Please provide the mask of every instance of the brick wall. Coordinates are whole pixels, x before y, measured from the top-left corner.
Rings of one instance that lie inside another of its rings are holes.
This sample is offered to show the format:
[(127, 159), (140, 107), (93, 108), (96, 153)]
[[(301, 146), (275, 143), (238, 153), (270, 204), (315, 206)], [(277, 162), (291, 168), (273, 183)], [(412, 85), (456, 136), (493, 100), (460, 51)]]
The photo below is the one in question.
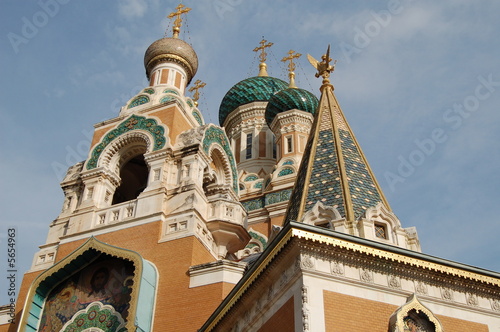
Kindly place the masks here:
[[(393, 312), (397, 310), (398, 306), (341, 294), (328, 291), (324, 291), (325, 325), (327, 332), (362, 331), (387, 331), (388, 327), (389, 319)], [(461, 332), (489, 332), (488, 327), (486, 325), (449, 317), (436, 315), (442, 325), (444, 331)]]

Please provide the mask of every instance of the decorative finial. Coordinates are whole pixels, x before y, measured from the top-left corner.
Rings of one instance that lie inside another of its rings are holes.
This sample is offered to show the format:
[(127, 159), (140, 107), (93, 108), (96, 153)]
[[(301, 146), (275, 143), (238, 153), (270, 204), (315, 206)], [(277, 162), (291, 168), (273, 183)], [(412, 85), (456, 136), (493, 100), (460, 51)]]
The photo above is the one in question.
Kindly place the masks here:
[(263, 38), (260, 42), (260, 46), (256, 48), (252, 51), (257, 52), (261, 51), (261, 54), (259, 56), (260, 65), (259, 66), (259, 72), (258, 76), (268, 76), (266, 68), (268, 67), (265, 63), (267, 55), (265, 51), (265, 49), (270, 47), (274, 44), (270, 42), (268, 42)]
[(194, 86), (193, 86), (187, 91), (191, 92), (195, 91), (193, 95), (193, 99), (195, 106), (198, 106), (198, 102), (200, 95), (198, 90), (206, 86), (206, 83), (205, 83), (198, 79), (199, 80), (195, 81)]
[(332, 60), (332, 58), (330, 58), (330, 45), (328, 45), (327, 52), (322, 57), (322, 61), (320, 62), (315, 59), (315, 58), (308, 54), (307, 55), (309, 62), (316, 68), (317, 72), (315, 75), (317, 77), (323, 76), (323, 85), (327, 84), (331, 84), (329, 79), (330, 73), (334, 71), (337, 60), (334, 61), (333, 66), (329, 64)]
[(187, 13), (192, 9), (180, 4), (176, 7), (176, 11), (171, 13), (167, 16), (170, 19), (176, 17), (176, 18), (173, 25), (173, 38), (178, 38), (180, 32), (180, 28), (182, 25), (182, 19), (181, 15)]
[(289, 61), (288, 67), (289, 71), (289, 77), (290, 79), (289, 88), (298, 88), (295, 84), (295, 79), (294, 81), (295, 75), (294, 71), (296, 67), (296, 66), (293, 60), (298, 58), (303, 54), (297, 53), (293, 50), (288, 51), (289, 56), (287, 57), (283, 57), (282, 62), (286, 62)]

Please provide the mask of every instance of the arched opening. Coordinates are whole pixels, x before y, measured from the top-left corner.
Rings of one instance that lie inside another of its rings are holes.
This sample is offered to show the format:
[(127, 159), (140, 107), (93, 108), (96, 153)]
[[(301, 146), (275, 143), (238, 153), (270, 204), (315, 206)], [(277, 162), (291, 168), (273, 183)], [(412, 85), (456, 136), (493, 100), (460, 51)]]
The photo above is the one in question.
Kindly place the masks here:
[(148, 179), (149, 170), (143, 155), (139, 154), (128, 161), (120, 168), (120, 174), (121, 184), (116, 189), (113, 198), (112, 204), (117, 204), (137, 198), (142, 191), (146, 188)]

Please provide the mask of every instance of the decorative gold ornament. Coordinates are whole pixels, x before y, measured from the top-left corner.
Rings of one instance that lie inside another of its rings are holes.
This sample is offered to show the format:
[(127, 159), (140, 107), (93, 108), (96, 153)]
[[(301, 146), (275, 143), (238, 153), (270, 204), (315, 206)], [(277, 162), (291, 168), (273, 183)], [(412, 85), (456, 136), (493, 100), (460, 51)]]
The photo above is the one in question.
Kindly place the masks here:
[(268, 40), (262, 39), (260, 42), (260, 46), (257, 47), (252, 51), (257, 52), (261, 52), (259, 55), (259, 59), (260, 63), (259, 68), (259, 75), (257, 76), (268, 76), (266, 68), (268, 67), (265, 63), (265, 62), (267, 58), (267, 54), (265, 51), (265, 49), (270, 47), (274, 44), (271, 42), (266, 41)]
[(176, 7), (176, 11), (171, 13), (166, 17), (170, 19), (171, 19), (175, 17), (173, 29), (173, 38), (178, 38), (180, 32), (180, 28), (182, 25), (182, 19), (181, 15), (187, 13), (192, 9), (180, 4)]
[(330, 73), (334, 71), (337, 60), (334, 61), (333, 66), (329, 64), (332, 60), (332, 58), (330, 58), (330, 45), (328, 45), (327, 52), (322, 57), (322, 62), (318, 61), (313, 57), (311, 55), (307, 54), (308, 59), (312, 66), (316, 68), (317, 72), (315, 75), (317, 77), (323, 76), (323, 84), (327, 84), (329, 83), (329, 79)]
[(295, 63), (292, 60), (297, 59), (303, 54), (297, 53), (293, 50), (290, 50), (287, 57), (283, 57), (282, 62), (286, 62), (289, 61), (288, 66), (290, 82), (289, 85), (290, 88), (296, 88), (295, 82), (294, 77), (295, 79), (295, 75), (294, 71), (296, 67)]
[(194, 102), (195, 106), (198, 106), (198, 102), (200, 95), (198, 90), (206, 86), (206, 83), (205, 83), (198, 79), (199, 80), (195, 81), (194, 86), (193, 86), (187, 91), (192, 92), (194, 91), (193, 98), (192, 98)]

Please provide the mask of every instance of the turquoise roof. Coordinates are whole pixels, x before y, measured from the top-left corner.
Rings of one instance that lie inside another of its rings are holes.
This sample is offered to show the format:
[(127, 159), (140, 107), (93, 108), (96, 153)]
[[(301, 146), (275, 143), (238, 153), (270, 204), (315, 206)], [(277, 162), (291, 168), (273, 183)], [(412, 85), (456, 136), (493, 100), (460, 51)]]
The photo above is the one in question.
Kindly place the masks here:
[(243, 80), (236, 84), (227, 92), (222, 101), (219, 110), (219, 117), (220, 125), (222, 126), (228, 115), (238, 107), (242, 105), (256, 101), (267, 101), (275, 94), (281, 90), (286, 89), (288, 85), (285, 81), (275, 78), (267, 76), (256, 76)]
[(310, 113), (314, 115), (319, 103), (318, 98), (313, 94), (307, 90), (296, 88), (288, 88), (281, 91), (272, 96), (267, 106), (265, 114), (266, 121), (269, 126), (277, 114), (283, 112), (293, 109), (298, 109)]

